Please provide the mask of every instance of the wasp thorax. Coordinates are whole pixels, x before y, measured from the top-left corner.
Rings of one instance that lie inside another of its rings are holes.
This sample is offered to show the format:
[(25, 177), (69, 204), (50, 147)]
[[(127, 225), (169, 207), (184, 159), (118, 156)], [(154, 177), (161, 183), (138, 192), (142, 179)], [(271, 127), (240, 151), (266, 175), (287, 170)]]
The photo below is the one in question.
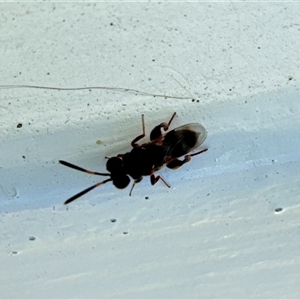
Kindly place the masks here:
[(123, 163), (121, 159), (117, 157), (111, 157), (113, 158), (109, 158), (106, 164), (106, 168), (110, 173), (114, 173), (120, 171), (122, 167)]

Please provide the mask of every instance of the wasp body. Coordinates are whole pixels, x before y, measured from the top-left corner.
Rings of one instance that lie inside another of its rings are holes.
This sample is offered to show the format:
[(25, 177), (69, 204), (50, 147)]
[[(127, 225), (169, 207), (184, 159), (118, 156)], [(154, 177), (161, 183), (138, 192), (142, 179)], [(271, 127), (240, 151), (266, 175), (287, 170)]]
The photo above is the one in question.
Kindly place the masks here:
[[(198, 152), (188, 155), (188, 153), (200, 146), (206, 138), (207, 133), (205, 129), (201, 124), (195, 123), (186, 124), (172, 130), (163, 135), (161, 130), (167, 131), (176, 114), (175, 112), (168, 123), (161, 123), (152, 130), (150, 136), (150, 142), (139, 145), (137, 142), (145, 137), (145, 130), (144, 115), (142, 115), (142, 127), (143, 133), (137, 137), (131, 142), (132, 150), (124, 154), (120, 154), (115, 157), (108, 158), (106, 168), (109, 173), (100, 173), (87, 170), (62, 160), (59, 161), (61, 164), (80, 171), (95, 175), (108, 176), (109, 178), (94, 185), (66, 200), (64, 204), (68, 204), (91, 190), (110, 181), (119, 189), (123, 189), (127, 187), (130, 182), (130, 177), (135, 180), (130, 191), (130, 196), (135, 185), (143, 179), (143, 176), (149, 176), (152, 186), (160, 179), (170, 188), (169, 184), (161, 177), (153, 174), (165, 165), (169, 168), (176, 169), (180, 167), (191, 160), (191, 157), (207, 151), (209, 149), (204, 149)], [(185, 155), (184, 160), (178, 159)]]

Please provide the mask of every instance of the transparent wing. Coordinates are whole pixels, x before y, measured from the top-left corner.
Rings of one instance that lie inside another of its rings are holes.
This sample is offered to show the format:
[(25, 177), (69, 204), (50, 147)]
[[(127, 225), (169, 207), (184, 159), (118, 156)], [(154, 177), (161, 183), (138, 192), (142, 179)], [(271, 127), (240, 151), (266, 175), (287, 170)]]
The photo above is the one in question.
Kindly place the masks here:
[(188, 123), (190, 124), (186, 124), (174, 129), (175, 132), (184, 132), (189, 131), (197, 133), (197, 140), (194, 146), (189, 150), (192, 151), (200, 146), (205, 141), (207, 136), (207, 132), (206, 130), (201, 124), (197, 123)]
[(201, 124), (197, 123), (189, 123), (174, 129), (167, 133), (164, 137), (163, 143), (166, 149), (167, 155), (175, 157), (179, 157), (188, 153), (199, 147), (205, 140), (207, 136), (207, 132), (205, 128)]

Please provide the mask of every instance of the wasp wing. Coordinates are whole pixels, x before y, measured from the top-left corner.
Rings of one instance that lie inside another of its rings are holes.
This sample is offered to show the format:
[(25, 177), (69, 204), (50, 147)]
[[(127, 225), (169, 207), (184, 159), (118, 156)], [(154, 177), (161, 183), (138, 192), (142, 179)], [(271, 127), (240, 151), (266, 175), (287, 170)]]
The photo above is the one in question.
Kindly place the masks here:
[(164, 138), (162, 142), (164, 148), (166, 152), (166, 156), (179, 157), (184, 155), (192, 151), (201, 145), (205, 140), (207, 136), (207, 132), (205, 128), (201, 124), (197, 123), (189, 123), (176, 128), (165, 134)]

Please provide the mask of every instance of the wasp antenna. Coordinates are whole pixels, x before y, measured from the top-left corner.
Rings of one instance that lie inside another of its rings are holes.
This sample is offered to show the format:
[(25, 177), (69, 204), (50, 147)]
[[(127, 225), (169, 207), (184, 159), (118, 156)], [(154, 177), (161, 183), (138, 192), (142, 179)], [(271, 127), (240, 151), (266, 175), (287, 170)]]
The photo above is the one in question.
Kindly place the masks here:
[(65, 161), (61, 160), (59, 160), (59, 164), (60, 162), (61, 164), (74, 169), (80, 171), (90, 174), (95, 175), (106, 176), (110, 176), (110, 174), (108, 173), (100, 173), (92, 171), (87, 170), (75, 165)]
[(84, 190), (73, 196), (64, 202), (65, 205), (75, 200), (83, 195), (87, 193), (93, 189), (102, 185), (110, 181), (112, 181), (112, 179), (108, 179), (106, 180), (105, 180), (101, 182), (99, 182), (92, 186)]

